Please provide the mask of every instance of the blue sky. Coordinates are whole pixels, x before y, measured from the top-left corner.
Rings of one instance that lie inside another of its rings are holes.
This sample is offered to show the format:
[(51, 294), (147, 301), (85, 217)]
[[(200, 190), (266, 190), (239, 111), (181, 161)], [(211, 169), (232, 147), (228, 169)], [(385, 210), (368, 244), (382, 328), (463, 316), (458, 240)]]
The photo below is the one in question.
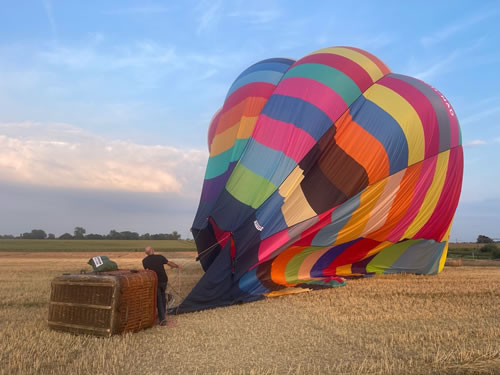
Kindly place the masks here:
[(17, 234), (37, 228), (59, 235), (81, 225), (92, 233), (107, 233), (112, 229), (155, 233), (177, 231), (187, 237), (196, 210), (208, 154), (206, 144), (208, 124), (212, 115), (221, 105), (232, 82), (243, 69), (260, 60), (272, 57), (299, 58), (315, 50), (329, 46), (346, 45), (362, 48), (378, 56), (395, 72), (420, 78), (440, 90), (453, 105), (461, 124), (465, 156), (464, 186), (451, 237), (453, 241), (475, 240), (478, 234), (500, 237), (500, 1), (436, 1), (401, 2), (389, 1), (351, 3), (328, 1), (185, 1), (181, 2), (117, 1), (21, 1), (3, 3), (0, 21), (0, 234)]

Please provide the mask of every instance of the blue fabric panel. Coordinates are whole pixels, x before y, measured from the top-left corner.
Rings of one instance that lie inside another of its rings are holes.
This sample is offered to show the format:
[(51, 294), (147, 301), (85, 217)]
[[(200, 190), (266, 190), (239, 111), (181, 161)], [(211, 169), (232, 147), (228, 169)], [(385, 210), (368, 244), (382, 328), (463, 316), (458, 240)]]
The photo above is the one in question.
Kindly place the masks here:
[(440, 260), (446, 244), (445, 240), (444, 242), (436, 243), (435, 252), (433, 259), (431, 262), (429, 262), (428, 266), (424, 271), (425, 274), (436, 274), (438, 273)]
[(239, 281), (239, 288), (244, 291), (248, 293), (253, 295), (260, 294), (269, 293), (269, 290), (262, 285), (258, 279), (256, 274), (257, 270), (257, 266), (255, 268), (246, 273)]
[(276, 186), (280, 186), (284, 180), (290, 173), (297, 164), (294, 160), (290, 158), (280, 151), (275, 150), (261, 144), (255, 140), (251, 140), (249, 143), (245, 152), (240, 160), (240, 163), (253, 172), (266, 179)]
[(233, 303), (233, 299), (231, 295), (231, 291), (233, 284), (231, 269), (230, 242), (228, 243), (210, 266), (207, 271), (202, 277), (179, 307), (180, 312), (186, 312), (199, 310), (214, 307), (228, 305)]
[(316, 141), (331, 127), (332, 123), (328, 116), (318, 108), (312, 104), (301, 99), (282, 95), (274, 94), (268, 100), (261, 113), (273, 119), (293, 124), (297, 127), (302, 129), (312, 136)]
[(353, 120), (361, 126), (382, 144), (388, 156), (390, 164), (390, 176), (408, 166), (408, 147), (405, 135), (399, 124), (389, 114), (372, 102), (361, 95), (350, 107), (350, 112)]
[(210, 202), (207, 202), (203, 204), (200, 204), (197, 211), (196, 216), (192, 225), (192, 228), (200, 229), (204, 229), (207, 225), (208, 224), (207, 217), (210, 216), (210, 213), (214, 205), (214, 201)]
[(388, 269), (383, 272), (386, 274), (403, 273), (424, 274), (428, 274), (434, 264), (437, 256), (438, 263), (444, 247), (443, 243), (440, 243), (433, 240), (420, 240), (409, 246), (406, 250)]
[(258, 262), (258, 250), (261, 242), (260, 233), (256, 228), (254, 222), (257, 219), (253, 213), (242, 225), (233, 232), (233, 238), (236, 250), (234, 267), (233, 271), (236, 279), (240, 278), (253, 266)]
[(250, 216), (254, 214), (255, 209), (239, 201), (235, 198), (224, 188), (212, 210), (211, 215), (221, 230), (233, 232), (243, 224)]
[(277, 85), (283, 76), (282, 72), (271, 71), (267, 70), (259, 70), (245, 75), (234, 82), (227, 94), (226, 99), (235, 91), (241, 87), (247, 84), (257, 82), (264, 82), (272, 84)]
[(311, 246), (329, 246), (336, 242), (338, 233), (347, 223), (350, 219), (353, 213), (360, 205), (360, 197), (361, 193), (359, 193), (348, 200), (335, 210), (332, 212), (331, 223), (322, 228), (316, 235), (312, 241)]
[(312, 268), (310, 273), (311, 277), (324, 277), (323, 269), (327, 268), (336, 257), (337, 257), (348, 248), (360, 239), (355, 240), (351, 241), (329, 249), (326, 253), (321, 256), (316, 263)]
[(237, 77), (235, 81), (236, 81), (247, 74), (257, 71), (262, 70), (270, 70), (280, 72), (284, 74), (295, 61), (290, 59), (267, 59), (269, 60), (264, 60), (253, 65), (248, 68), (244, 71)]
[(256, 217), (259, 223), (263, 228), (260, 236), (262, 240), (270, 236), (287, 228), (286, 223), (282, 214), (281, 207), (284, 202), (284, 198), (280, 195), (278, 189), (256, 210)]

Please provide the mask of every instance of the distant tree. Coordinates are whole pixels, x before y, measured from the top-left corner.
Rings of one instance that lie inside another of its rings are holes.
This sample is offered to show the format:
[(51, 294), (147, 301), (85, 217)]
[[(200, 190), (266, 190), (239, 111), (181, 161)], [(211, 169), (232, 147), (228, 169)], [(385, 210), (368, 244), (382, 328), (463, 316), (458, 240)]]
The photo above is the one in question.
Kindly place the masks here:
[(16, 236), (10, 235), (0, 235), (0, 239), (14, 239), (15, 237)]
[(50, 239), (55, 239), (55, 235), (53, 233), (49, 233), (47, 238)]
[(139, 234), (136, 232), (127, 231), (124, 231), (120, 232), (120, 238), (118, 239), (127, 240), (138, 240), (139, 238)]
[(86, 235), (85, 238), (91, 240), (102, 240), (106, 238), (106, 237), (100, 234), (91, 234), (93, 233)]
[(483, 235), (479, 235), (477, 238), (477, 243), (492, 243), (494, 242), (490, 237)]
[(173, 231), (171, 234), (172, 240), (180, 240), (181, 236), (177, 231)]
[(497, 247), (496, 245), (492, 243), (487, 243), (489, 244), (486, 244), (480, 248), (480, 251), (485, 253), (490, 252), (492, 252), (499, 249)]
[(140, 237), (141, 240), (150, 240), (151, 238), (150, 239), (151, 235), (148, 233), (144, 233), (146, 234), (142, 234)]
[(491, 258), (494, 259), (500, 259), (500, 249), (496, 248), (494, 249), (493, 250), (491, 254)]
[(150, 237), (151, 240), (165, 240), (167, 236), (166, 234), (159, 233), (157, 234), (152, 234)]
[(105, 237), (108, 239), (116, 240), (120, 239), (120, 233), (115, 230), (111, 230), (107, 236)]
[(85, 237), (86, 230), (82, 227), (75, 227), (74, 230), (74, 238), (77, 239), (84, 239)]
[(60, 239), (65, 240), (72, 239), (73, 239), (73, 236), (72, 235), (68, 233), (65, 233), (63, 234), (57, 238)]
[(33, 229), (31, 232), (31, 233), (26, 232), (22, 234), (22, 238), (25, 239), (45, 239), (47, 236), (46, 232), (40, 229)]

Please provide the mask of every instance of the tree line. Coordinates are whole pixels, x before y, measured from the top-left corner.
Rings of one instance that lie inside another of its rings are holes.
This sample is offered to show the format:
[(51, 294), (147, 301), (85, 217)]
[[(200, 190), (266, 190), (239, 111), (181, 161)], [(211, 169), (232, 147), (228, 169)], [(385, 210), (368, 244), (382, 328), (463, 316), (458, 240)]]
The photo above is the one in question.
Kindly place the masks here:
[(47, 234), (44, 230), (38, 229), (34, 229), (30, 232), (23, 233), (18, 236), (10, 235), (0, 235), (0, 239), (50, 239), (73, 240), (71, 239), (80, 240), (155, 240), (180, 240), (181, 236), (176, 230), (171, 233), (165, 233), (149, 234), (151, 233), (140, 234), (136, 232), (128, 231), (121, 231), (111, 230), (108, 235), (95, 234), (93, 233), (87, 234), (85, 228), (81, 227), (75, 227), (73, 233), (74, 234), (65, 233), (57, 237), (52, 233)]

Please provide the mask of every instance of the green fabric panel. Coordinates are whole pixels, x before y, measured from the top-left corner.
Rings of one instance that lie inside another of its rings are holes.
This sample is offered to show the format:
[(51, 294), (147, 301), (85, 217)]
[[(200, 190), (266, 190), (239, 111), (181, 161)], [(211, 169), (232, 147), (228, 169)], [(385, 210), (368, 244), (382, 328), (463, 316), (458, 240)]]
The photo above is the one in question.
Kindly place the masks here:
[(241, 155), (246, 147), (248, 143), (248, 138), (244, 139), (237, 139), (234, 145), (229, 149), (220, 154), (214, 156), (209, 158), (205, 175), (204, 179), (209, 179), (214, 178), (224, 173), (227, 169), (230, 162), (236, 161), (240, 159)]
[(331, 280), (327, 282), (325, 282), (322, 280), (309, 280), (311, 281), (307, 281), (306, 284), (316, 285), (334, 287), (344, 286), (346, 285), (345, 281), (342, 281), (340, 282), (336, 280)]
[(383, 274), (385, 270), (392, 266), (395, 261), (407, 250), (407, 248), (417, 242), (419, 240), (410, 240), (399, 243), (393, 245), (383, 250), (378, 254), (370, 261), (366, 267), (366, 272), (373, 272), (377, 274)]
[(298, 280), (298, 273), (299, 269), (303, 262), (306, 257), (318, 250), (324, 249), (324, 247), (310, 247), (303, 250), (292, 258), (287, 265), (285, 271), (285, 278), (288, 283), (293, 284), (306, 282), (310, 280)]
[(222, 153), (209, 158), (207, 165), (205, 176), (204, 179), (209, 179), (214, 178), (224, 173), (227, 169), (232, 153), (232, 148)]
[(291, 77), (302, 77), (312, 79), (324, 84), (329, 87), (343, 98), (348, 106), (352, 104), (361, 94), (359, 87), (344, 73), (338, 70), (328, 66), (320, 64), (302, 64), (294, 67), (287, 72), (283, 78), (284, 79)]
[(246, 138), (244, 139), (237, 139), (234, 146), (232, 147), (233, 153), (232, 152), (231, 162), (236, 161), (240, 159), (242, 154), (248, 143), (249, 139), (250, 138)]
[(234, 197), (241, 202), (250, 206), (255, 209), (256, 209), (278, 188), (266, 179), (256, 174), (240, 163), (238, 163), (226, 185), (226, 190)]

